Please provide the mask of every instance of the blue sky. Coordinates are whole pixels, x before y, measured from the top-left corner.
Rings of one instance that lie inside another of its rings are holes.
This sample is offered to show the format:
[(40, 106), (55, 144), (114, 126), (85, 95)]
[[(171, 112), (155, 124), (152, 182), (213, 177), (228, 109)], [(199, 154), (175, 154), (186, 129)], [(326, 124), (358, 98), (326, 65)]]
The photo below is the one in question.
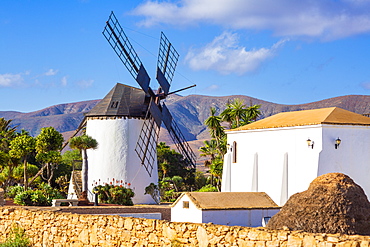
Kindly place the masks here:
[(220, 0), (137, 1), (114, 1), (82, 0), (50, 1), (0, 0), (0, 111), (12, 110), (26, 112), (38, 110), (52, 105), (103, 98), (117, 82), (137, 87), (136, 82), (126, 70), (102, 34), (108, 15), (113, 11), (152, 78), (151, 86), (156, 89), (155, 70), (160, 32), (164, 32), (181, 55), (171, 89), (175, 90), (197, 83), (195, 88), (182, 92), (181, 95), (196, 94), (217, 96), (246, 95), (280, 104), (295, 104), (306, 103), (333, 97), (352, 94), (367, 95), (370, 91), (370, 0), (364, 0)]

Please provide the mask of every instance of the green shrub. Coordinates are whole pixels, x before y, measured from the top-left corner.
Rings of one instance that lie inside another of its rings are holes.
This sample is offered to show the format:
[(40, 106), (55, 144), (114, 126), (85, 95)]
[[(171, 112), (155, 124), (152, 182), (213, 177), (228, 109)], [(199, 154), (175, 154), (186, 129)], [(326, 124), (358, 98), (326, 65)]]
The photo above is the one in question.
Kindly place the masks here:
[(103, 203), (114, 204), (116, 204), (129, 206), (133, 205), (132, 198), (134, 196), (134, 192), (129, 188), (127, 188), (120, 186), (110, 185), (106, 184), (105, 186), (100, 185), (96, 187), (95, 186), (97, 194), (98, 192), (99, 202)]
[(214, 186), (210, 184), (208, 184), (202, 187), (202, 188), (197, 191), (199, 192), (218, 192), (218, 189)]
[(10, 234), (10, 235), (4, 243), (0, 243), (0, 247), (27, 247), (31, 246), (31, 242), (29, 238), (27, 236), (24, 230), (25, 229), (19, 228), (21, 227), (14, 226), (11, 231)]
[(10, 186), (12, 187), (8, 187), (6, 194), (6, 197), (11, 198), (15, 198), (16, 195), (22, 192), (24, 192), (24, 187), (22, 186)]
[(162, 196), (161, 198), (163, 202), (172, 202), (176, 201), (176, 200), (181, 194), (181, 192), (177, 192), (173, 189), (165, 191), (164, 191)]
[(60, 199), (64, 198), (57, 189), (53, 188), (47, 184), (43, 183), (41, 183), (38, 190), (29, 190), (18, 193), (14, 198), (14, 203), (25, 206), (51, 206), (53, 198), (54, 199)]

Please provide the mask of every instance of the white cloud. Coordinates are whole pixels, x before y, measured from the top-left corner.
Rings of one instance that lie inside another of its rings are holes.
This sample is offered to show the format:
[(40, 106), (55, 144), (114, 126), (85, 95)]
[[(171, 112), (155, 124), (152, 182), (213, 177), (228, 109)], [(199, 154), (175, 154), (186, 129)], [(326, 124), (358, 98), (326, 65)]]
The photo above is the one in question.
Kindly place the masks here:
[(185, 59), (193, 70), (215, 70), (223, 74), (235, 73), (239, 75), (257, 70), (264, 61), (274, 56), (277, 50), (286, 40), (279, 41), (270, 48), (263, 48), (248, 50), (244, 47), (238, 46), (238, 37), (236, 33), (225, 32), (217, 37), (210, 43), (204, 47), (199, 49), (193, 49), (189, 51)]
[(50, 69), (48, 71), (43, 74), (43, 75), (48, 76), (52, 76), (57, 74), (58, 70)]
[(77, 82), (77, 85), (82, 88), (86, 88), (91, 87), (94, 81), (95, 80), (81, 80)]
[(61, 79), (61, 85), (63, 86), (67, 86), (67, 76), (63, 76)]
[(0, 86), (5, 87), (9, 87), (19, 85), (23, 83), (23, 78), (22, 74), (12, 74), (9, 73), (5, 74), (0, 74)]
[(257, 1), (251, 0), (180, 0), (175, 3), (171, 3), (166, 1), (146, 1), (131, 12), (135, 15), (144, 16), (144, 20), (140, 24), (146, 26), (150, 26), (157, 25), (162, 23), (176, 26), (183, 25), (196, 25), (200, 23), (205, 23), (219, 25), (229, 28), (263, 30), (272, 30), (275, 35), (284, 36), (303, 36), (316, 37), (326, 40), (336, 39), (370, 32), (370, 1), (366, 0), (303, 0), (299, 1), (295, 0), (261, 0)]

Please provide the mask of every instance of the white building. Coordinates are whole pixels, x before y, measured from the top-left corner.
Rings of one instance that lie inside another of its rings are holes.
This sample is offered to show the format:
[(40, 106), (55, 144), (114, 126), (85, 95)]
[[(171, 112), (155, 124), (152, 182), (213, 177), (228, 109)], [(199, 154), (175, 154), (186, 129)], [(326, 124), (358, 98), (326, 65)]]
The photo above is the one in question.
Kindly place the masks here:
[[(145, 117), (147, 109), (147, 104), (145, 104), (145, 94), (142, 90), (118, 83), (89, 113), (85, 114), (87, 120), (86, 129), (86, 134), (97, 140), (98, 146), (97, 150), (87, 149), (88, 161), (89, 165), (88, 170), (88, 179), (89, 201), (95, 201), (92, 192), (94, 186), (98, 184), (108, 183), (129, 187), (134, 190), (135, 195), (133, 199), (134, 204), (150, 204), (155, 202), (150, 195), (144, 195), (146, 187), (151, 183), (158, 184), (157, 162), (155, 149), (148, 149), (147, 155), (154, 156), (154, 161), (148, 169), (152, 170), (150, 175), (147, 169), (141, 163), (135, 149)], [(151, 145), (156, 145), (155, 140)]]
[(262, 222), (264, 219), (268, 219), (277, 213), (280, 209), (271, 199), (266, 193), (260, 192), (185, 192), (171, 205), (171, 222), (209, 223), (234, 226), (240, 226), (255, 227), (262, 226)]
[(370, 196), (370, 118), (332, 106), (331, 108), (280, 113), (253, 123), (227, 132), (227, 139), (232, 149), (225, 155), (222, 186), (222, 191), (243, 192), (266, 192), (278, 205), (283, 205), (292, 194), (306, 190), (313, 179), (320, 175), (331, 172), (340, 172), (348, 175), (363, 188), (366, 194)]

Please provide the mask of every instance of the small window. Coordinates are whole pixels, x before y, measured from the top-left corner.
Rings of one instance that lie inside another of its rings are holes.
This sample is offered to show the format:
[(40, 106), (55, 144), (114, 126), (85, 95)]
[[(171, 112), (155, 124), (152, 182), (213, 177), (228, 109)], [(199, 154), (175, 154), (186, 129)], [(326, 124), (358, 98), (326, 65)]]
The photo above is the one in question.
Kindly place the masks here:
[(232, 148), (232, 163), (236, 163), (237, 161), (237, 144), (234, 140)]
[(189, 201), (183, 201), (183, 208), (189, 208)]
[(111, 108), (117, 108), (118, 106), (119, 101), (113, 101), (111, 104)]

